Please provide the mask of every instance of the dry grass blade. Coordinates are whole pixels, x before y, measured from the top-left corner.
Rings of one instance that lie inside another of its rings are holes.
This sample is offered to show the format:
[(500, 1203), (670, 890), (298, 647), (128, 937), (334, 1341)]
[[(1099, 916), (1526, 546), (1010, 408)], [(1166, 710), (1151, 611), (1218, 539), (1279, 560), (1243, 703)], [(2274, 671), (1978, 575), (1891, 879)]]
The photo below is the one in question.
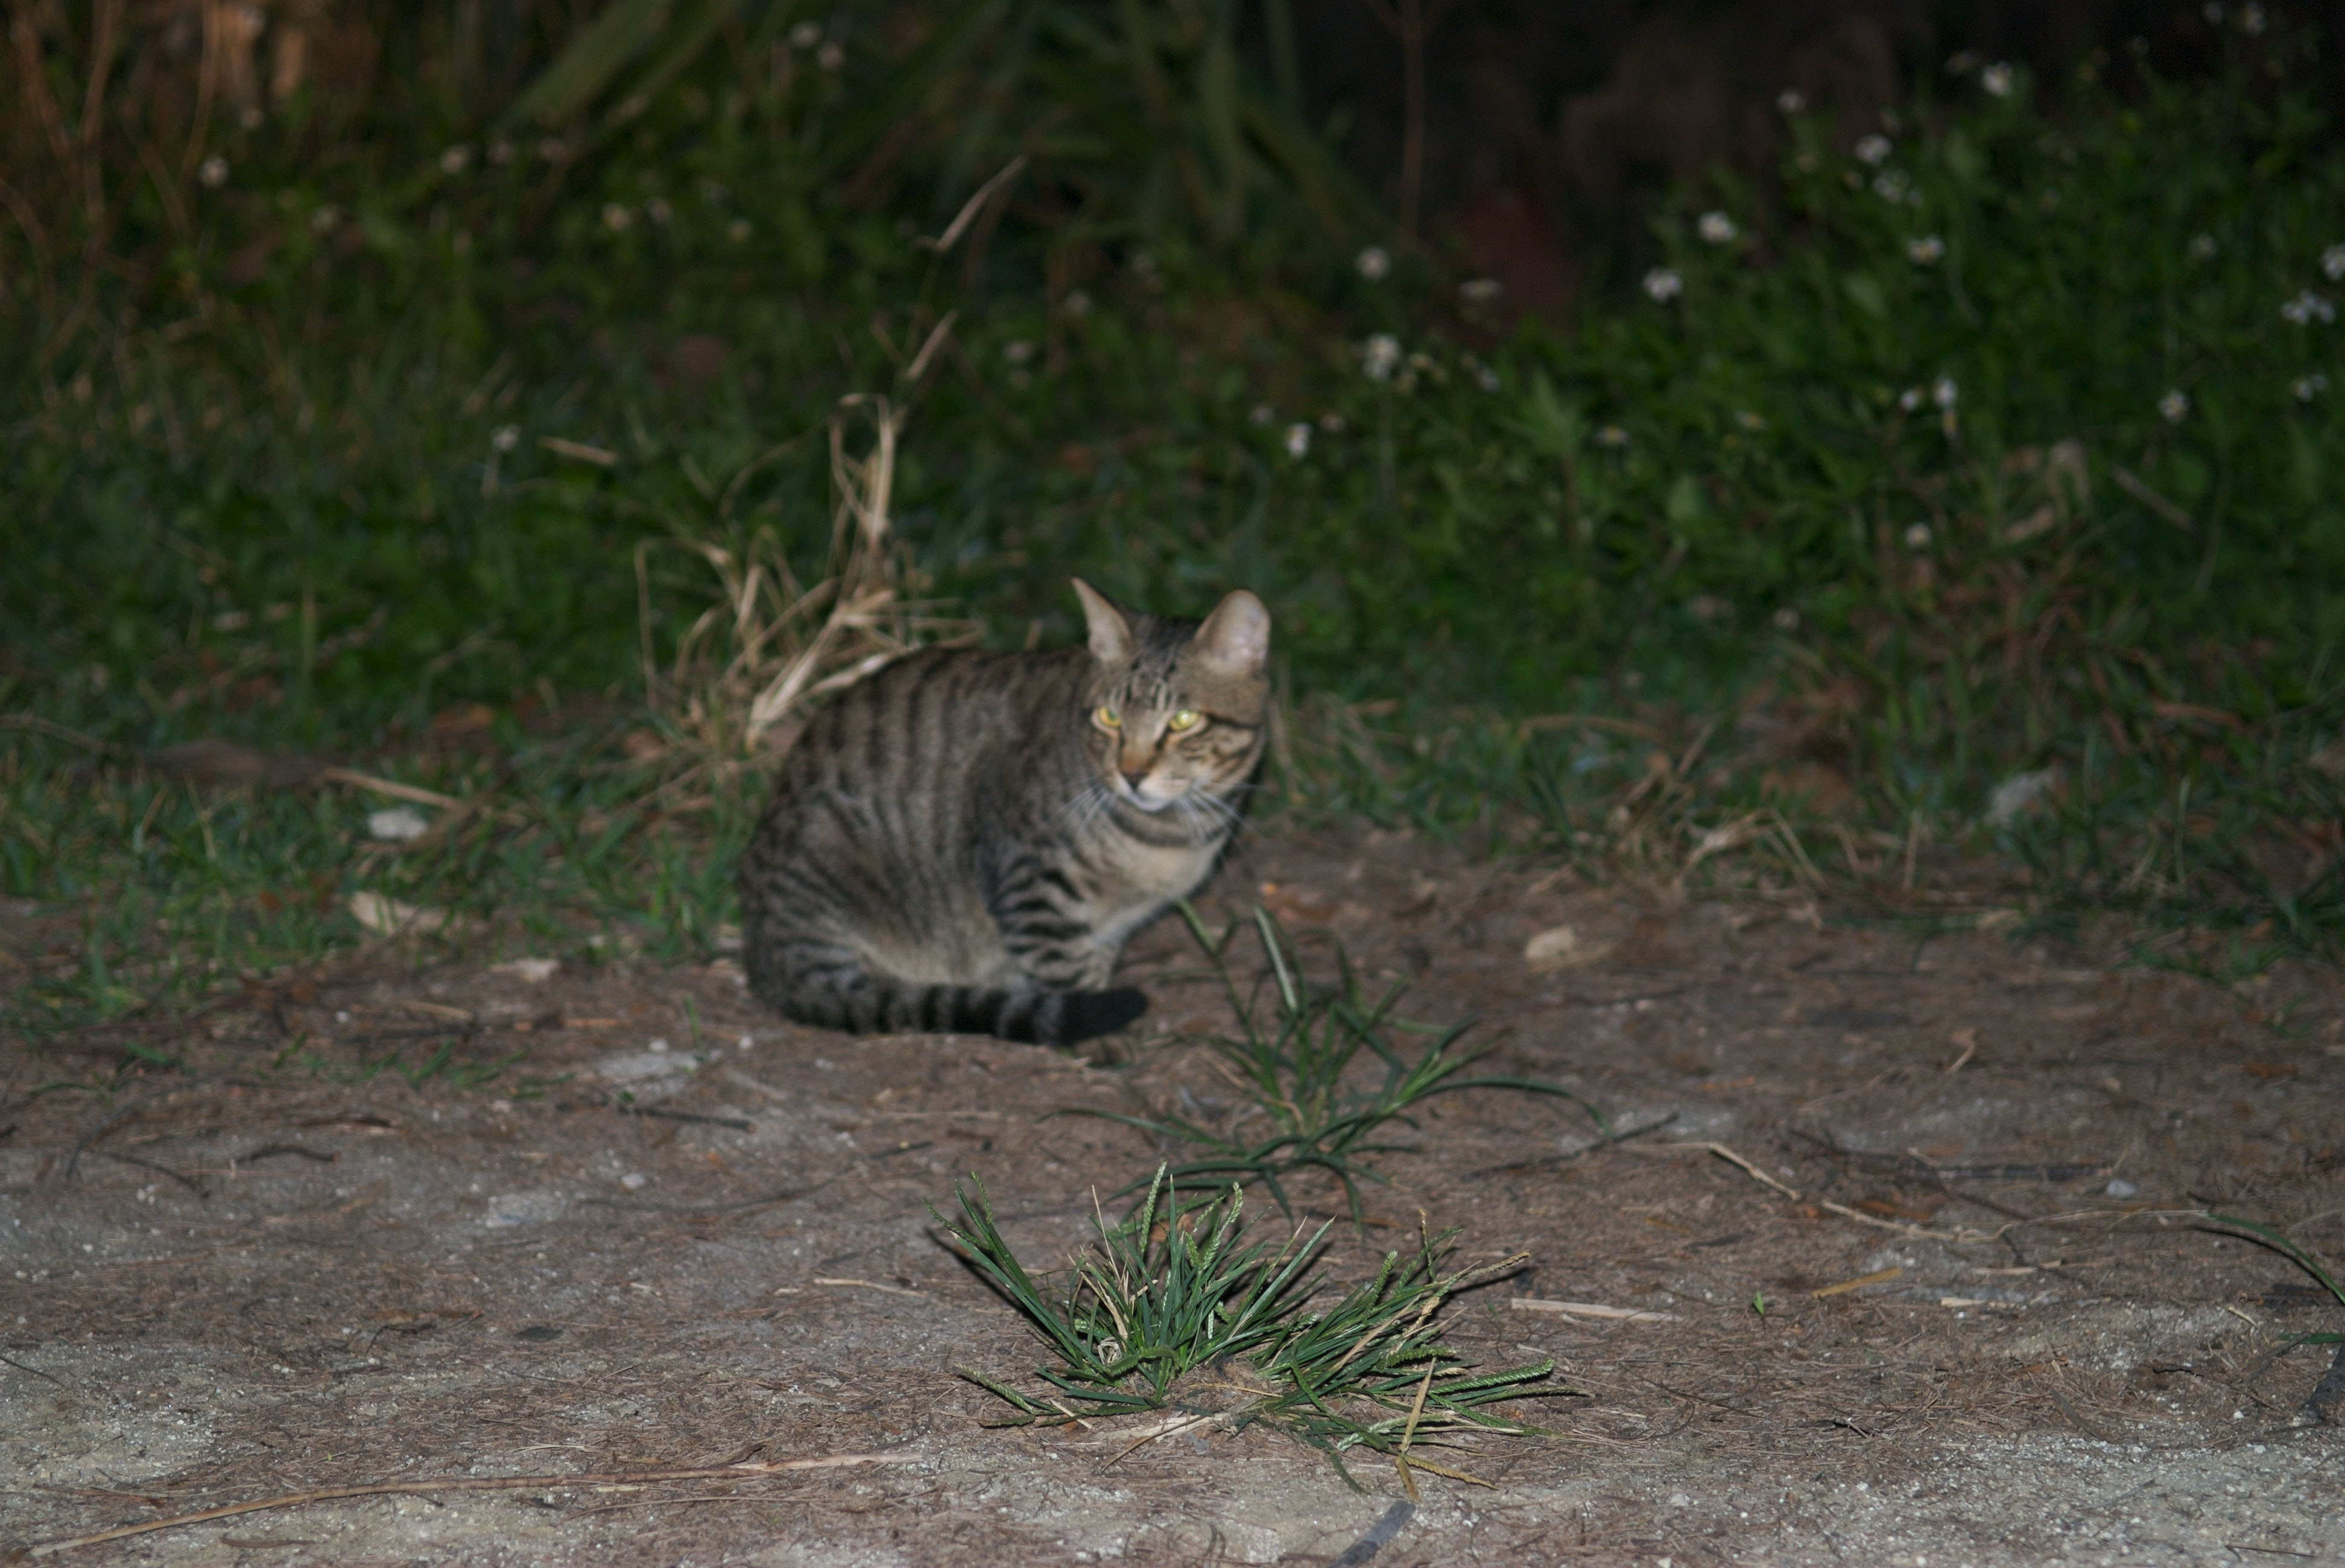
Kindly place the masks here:
[[(882, 397), (859, 395), (843, 400), (828, 422), (832, 481), (838, 499), (827, 567), (821, 580), (806, 586), (793, 572), (782, 540), (768, 527), (730, 544), (690, 537), (647, 541), (636, 551), (645, 666), (654, 713), (685, 776), (771, 760), (795, 738), (811, 704), (923, 644), (974, 642), (976, 623), (943, 616), (916, 597), (924, 585), (891, 531), (891, 506), (898, 447), (907, 412)], [(715, 578), (713, 602), (689, 625), (665, 667), (655, 656), (651, 555), (664, 545), (695, 555)], [(866, 420), (871, 428), (870, 445), (858, 455), (853, 426)]]

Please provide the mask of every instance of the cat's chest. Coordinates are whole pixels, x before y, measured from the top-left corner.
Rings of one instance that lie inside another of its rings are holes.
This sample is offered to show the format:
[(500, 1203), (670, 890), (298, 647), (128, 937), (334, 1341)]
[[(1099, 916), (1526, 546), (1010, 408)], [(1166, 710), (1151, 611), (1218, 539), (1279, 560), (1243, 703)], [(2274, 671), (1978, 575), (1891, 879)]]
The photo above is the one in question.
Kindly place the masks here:
[(1143, 905), (1152, 909), (1164, 901), (1190, 894), (1212, 871), (1220, 845), (1157, 845), (1121, 836), (1097, 856), (1094, 895), (1104, 906), (1101, 915)]

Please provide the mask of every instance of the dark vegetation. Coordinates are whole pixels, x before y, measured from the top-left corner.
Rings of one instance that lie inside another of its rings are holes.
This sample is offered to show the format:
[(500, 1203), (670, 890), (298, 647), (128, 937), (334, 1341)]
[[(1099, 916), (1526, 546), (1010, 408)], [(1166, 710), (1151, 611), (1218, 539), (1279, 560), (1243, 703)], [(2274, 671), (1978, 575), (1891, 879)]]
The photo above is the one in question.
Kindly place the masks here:
[[(1720, 886), (1923, 926), (1978, 919), (1978, 857), (1997, 856), (2037, 927), (2147, 913), (2142, 958), (2235, 976), (2291, 952), (2333, 957), (2345, 921), (2345, 505), (2339, 486), (2345, 172), (2325, 91), (2337, 44), (2275, 10), (2235, 6), (2195, 33), (2025, 62), (1942, 55), (1889, 96), (1904, 34), (1776, 56), (1809, 83), (1796, 102), (1734, 85), (1775, 161), (1702, 175), (1715, 141), (1639, 154), (1620, 77), (1574, 98), (1553, 167), (1521, 177), (1540, 222), (1508, 230), (1509, 187), (1467, 188), (1455, 82), (1350, 123), (1284, 7), (1031, 0), (958, 6), (678, 5), (128, 8), (12, 5), (0, 217), (0, 497), (10, 549), (0, 588), (0, 893), (78, 917), (77, 937), (11, 973), (10, 1023), (37, 1034), (188, 1000), (364, 939), (355, 893), (504, 949), (681, 956), (721, 944), (755, 770), (691, 767), (686, 735), (646, 717), (645, 656), (664, 662), (719, 592), (707, 552), (641, 547), (677, 539), (823, 576), (833, 535), (829, 418), (844, 396), (888, 393), (910, 410), (891, 478), (900, 565), (1009, 645), (1071, 637), (1067, 574), (1171, 612), (1248, 584), (1275, 606), (1289, 719), (1264, 809), (1415, 823), (1672, 886)], [(367, 814), (399, 804), (332, 781), (330, 766), (422, 791), (423, 836), (375, 842)], [(1678, 179), (1633, 228), (1592, 228), (1629, 208), (1656, 162)]]

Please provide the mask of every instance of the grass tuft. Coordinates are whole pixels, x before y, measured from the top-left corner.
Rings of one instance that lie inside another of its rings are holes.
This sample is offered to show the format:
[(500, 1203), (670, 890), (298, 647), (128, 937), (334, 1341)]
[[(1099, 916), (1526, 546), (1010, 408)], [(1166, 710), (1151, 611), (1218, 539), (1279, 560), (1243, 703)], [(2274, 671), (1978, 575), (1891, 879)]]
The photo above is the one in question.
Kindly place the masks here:
[[(731, 773), (785, 750), (815, 703), (927, 642), (973, 642), (982, 632), (978, 622), (945, 618), (917, 598), (923, 580), (894, 530), (890, 514), (899, 439), (908, 412), (885, 397), (856, 395), (842, 400), (828, 421), (831, 470), (837, 498), (827, 569), (818, 582), (801, 585), (778, 532), (766, 526), (723, 542), (694, 532), (643, 542), (635, 551), (644, 670), (652, 711), (694, 773), (711, 766)], [(663, 543), (696, 556), (715, 578), (713, 600), (675, 640), (674, 654), (664, 665), (654, 652), (663, 617), (654, 613), (650, 555)], [(718, 525), (726, 526), (739, 486), (777, 453), (767, 452), (742, 466), (715, 503)], [(859, 416), (871, 426), (869, 452), (857, 457), (849, 436)], [(949, 331), (949, 319), (936, 329), (934, 342)]]
[[(1186, 1203), (1168, 1165), (1151, 1180), (1145, 1200), (1120, 1225), (1097, 1219), (1098, 1240), (1075, 1259), (1061, 1290), (1037, 1282), (998, 1229), (982, 1180), (957, 1188), (959, 1223), (931, 1210), (969, 1261), (1053, 1349), (1059, 1364), (1036, 1371), (1052, 1392), (1031, 1393), (969, 1370), (960, 1373), (1011, 1408), (995, 1425), (1057, 1425), (1165, 1411), (1195, 1419), (1162, 1425), (1140, 1442), (1215, 1422), (1234, 1431), (1263, 1422), (1323, 1452), (1356, 1489), (1343, 1456), (1362, 1448), (1407, 1463), (1407, 1449), (1428, 1435), (1476, 1429), (1521, 1434), (1540, 1430), (1497, 1417), (1486, 1408), (1507, 1400), (1572, 1391), (1548, 1381), (1552, 1361), (1480, 1374), (1439, 1340), (1447, 1325), (1437, 1313), (1457, 1292), (1514, 1272), (1528, 1259), (1522, 1254), (1484, 1266), (1445, 1271), (1455, 1232), (1421, 1236), (1412, 1252), (1388, 1252), (1376, 1275), (1316, 1313), (1308, 1309), (1325, 1281), (1312, 1270), (1333, 1220), (1279, 1243), (1252, 1239), (1243, 1219), (1243, 1189)], [(1475, 1479), (1416, 1460), (1417, 1468)]]
[[(1238, 1036), (1208, 1037), (1223, 1077), (1244, 1096), (1244, 1104), (1219, 1129), (1183, 1117), (1144, 1118), (1074, 1107), (1063, 1113), (1103, 1117), (1203, 1150), (1204, 1157), (1164, 1168), (1175, 1191), (1213, 1190), (1231, 1181), (1263, 1183), (1284, 1211), (1294, 1212), (1283, 1179), (1314, 1168), (1326, 1172), (1342, 1184), (1353, 1221), (1361, 1221), (1360, 1180), (1387, 1181), (1364, 1157), (1408, 1150), (1414, 1146), (1376, 1140), (1380, 1131), (1395, 1122), (1416, 1126), (1409, 1113), (1436, 1094), (1477, 1088), (1504, 1088), (1558, 1097), (1581, 1107), (1607, 1138), (1613, 1131), (1599, 1108), (1558, 1085), (1523, 1077), (1459, 1076), (1493, 1048), (1457, 1049), (1472, 1020), (1439, 1029), (1398, 1019), (1394, 1011), (1406, 986), (1398, 981), (1371, 1001), (1339, 948), (1337, 986), (1315, 990), (1302, 976), (1274, 918), (1258, 905), (1248, 922), (1233, 922), (1216, 939), (1185, 900), (1180, 910), (1230, 1001), (1242, 1030)], [(1229, 953), (1242, 928), (1257, 933), (1269, 970), (1251, 988), (1243, 988), (1229, 969)], [(1409, 1060), (1388, 1037), (1394, 1031), (1434, 1034), (1433, 1043)], [(1382, 1077), (1370, 1088), (1347, 1087), (1365, 1052), (1383, 1065)]]

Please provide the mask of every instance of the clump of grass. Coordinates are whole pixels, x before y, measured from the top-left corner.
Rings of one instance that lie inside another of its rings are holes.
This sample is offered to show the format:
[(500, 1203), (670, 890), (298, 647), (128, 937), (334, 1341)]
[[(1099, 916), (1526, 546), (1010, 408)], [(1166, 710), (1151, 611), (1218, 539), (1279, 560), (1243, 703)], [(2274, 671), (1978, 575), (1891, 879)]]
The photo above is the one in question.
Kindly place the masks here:
[[(1209, 1037), (1219, 1070), (1244, 1098), (1240, 1109), (1218, 1129), (1179, 1116), (1146, 1118), (1086, 1109), (1069, 1110), (1122, 1122), (1203, 1151), (1203, 1157), (1166, 1167), (1175, 1190), (1217, 1189), (1228, 1181), (1261, 1182), (1286, 1212), (1294, 1210), (1282, 1179), (1310, 1169), (1324, 1170), (1341, 1182), (1355, 1223), (1363, 1218), (1358, 1182), (1387, 1180), (1364, 1157), (1410, 1150), (1415, 1146), (1377, 1140), (1379, 1133), (1396, 1121), (1415, 1128), (1410, 1112), (1437, 1094), (1474, 1088), (1505, 1088), (1566, 1098), (1587, 1111), (1606, 1138), (1612, 1132), (1599, 1109), (1559, 1086), (1529, 1077), (1459, 1076), (1493, 1048), (1457, 1049), (1472, 1020), (1438, 1029), (1401, 1020), (1394, 1013), (1406, 985), (1397, 981), (1371, 1002), (1339, 948), (1337, 986), (1315, 990), (1302, 976), (1273, 916), (1257, 905), (1249, 922), (1233, 922), (1215, 939), (1186, 902), (1179, 907), (1240, 1021), (1238, 1036)], [(1230, 970), (1229, 952), (1242, 927), (1257, 933), (1270, 968), (1251, 988), (1243, 988)], [(1388, 1037), (1393, 1030), (1433, 1034), (1432, 1043), (1411, 1059)], [(1368, 1088), (1353, 1087), (1364, 1051), (1383, 1065), (1382, 1077)], [(1274, 992), (1268, 1008), (1262, 1002), (1264, 985)]]
[[(908, 412), (884, 397), (858, 395), (842, 400), (829, 420), (830, 466), (837, 500), (827, 571), (817, 582), (803, 586), (792, 571), (785, 543), (772, 528), (763, 528), (731, 545), (699, 537), (646, 541), (636, 550), (645, 674), (652, 712), (684, 754), (701, 764), (731, 770), (786, 748), (811, 704), (929, 641), (971, 642), (980, 632), (978, 623), (939, 616), (917, 598), (923, 581), (892, 529), (891, 515), (898, 440)], [(697, 556), (716, 578), (716, 600), (684, 632), (665, 668), (657, 662), (649, 557), (660, 544), (674, 544)], [(849, 429), (859, 415), (871, 424), (870, 449), (859, 458), (853, 452)], [(733, 494), (760, 463), (751, 463), (735, 478), (717, 504), (720, 514), (729, 511)], [(941, 322), (916, 364), (923, 366), (951, 325)]]
[(1421, 1437), (1474, 1428), (1515, 1434), (1540, 1430), (1490, 1414), (1487, 1407), (1506, 1400), (1569, 1391), (1549, 1382), (1551, 1360), (1480, 1375), (1441, 1341), (1440, 1308), (1460, 1291), (1509, 1274), (1528, 1260), (1523, 1254), (1485, 1266), (1445, 1271), (1455, 1231), (1421, 1236), (1413, 1251), (1388, 1253), (1376, 1275), (1320, 1312), (1308, 1310), (1325, 1280), (1312, 1270), (1332, 1220), (1278, 1244), (1249, 1239), (1239, 1186), (1211, 1199), (1184, 1203), (1169, 1165), (1152, 1179), (1145, 1199), (1122, 1224), (1097, 1219), (1098, 1241), (1074, 1259), (1061, 1290), (1048, 1290), (1030, 1275), (998, 1229), (981, 1180), (972, 1193), (956, 1185), (959, 1223), (931, 1210), (969, 1261), (1053, 1348), (1060, 1364), (1037, 1370), (1054, 1392), (1033, 1395), (968, 1369), (959, 1373), (1011, 1407), (995, 1425), (1061, 1424), (1167, 1411), (1189, 1417), (1142, 1436), (1141, 1442), (1216, 1421), (1234, 1431), (1264, 1422), (1322, 1451), (1355, 1489), (1344, 1455), (1359, 1449), (1393, 1457), (1406, 1483), (1411, 1465), (1468, 1482), (1476, 1478), (1409, 1454)]
[[(2278, 1229), (2255, 1221), (2210, 1212), (2204, 1216), (2210, 1229), (2218, 1226), (2280, 1253), (2313, 1277), (2338, 1302), (2345, 1308), (2345, 1285), (2307, 1249)], [(2299, 1345), (2333, 1345), (2339, 1347), (2332, 1365), (2308, 1398), (2305, 1408), (2315, 1419), (2330, 1423), (2345, 1421), (2345, 1332), (2320, 1331), (2289, 1335), (2271, 1355), (2277, 1356)]]

